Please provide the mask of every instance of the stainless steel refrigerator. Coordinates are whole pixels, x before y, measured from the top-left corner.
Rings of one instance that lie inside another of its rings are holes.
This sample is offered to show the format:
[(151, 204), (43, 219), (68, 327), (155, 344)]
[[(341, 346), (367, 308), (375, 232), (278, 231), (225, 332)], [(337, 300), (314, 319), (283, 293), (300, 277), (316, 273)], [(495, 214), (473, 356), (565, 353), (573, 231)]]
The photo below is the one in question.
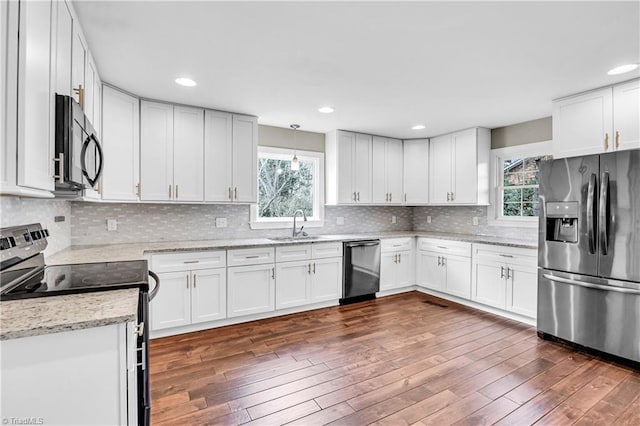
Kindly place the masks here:
[(554, 337), (640, 363), (640, 149), (598, 155), (543, 161), (540, 166), (540, 211), (537, 327), (540, 337)]

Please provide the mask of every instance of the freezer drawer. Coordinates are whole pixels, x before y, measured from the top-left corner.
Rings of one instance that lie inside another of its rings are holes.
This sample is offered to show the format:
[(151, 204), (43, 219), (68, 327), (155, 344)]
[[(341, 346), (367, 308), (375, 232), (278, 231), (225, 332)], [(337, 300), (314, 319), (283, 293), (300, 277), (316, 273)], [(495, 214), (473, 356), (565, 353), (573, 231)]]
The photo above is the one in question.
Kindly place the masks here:
[(538, 268), (538, 306), (537, 325), (538, 331), (584, 346), (634, 361), (640, 363), (640, 283), (618, 281), (547, 270)]

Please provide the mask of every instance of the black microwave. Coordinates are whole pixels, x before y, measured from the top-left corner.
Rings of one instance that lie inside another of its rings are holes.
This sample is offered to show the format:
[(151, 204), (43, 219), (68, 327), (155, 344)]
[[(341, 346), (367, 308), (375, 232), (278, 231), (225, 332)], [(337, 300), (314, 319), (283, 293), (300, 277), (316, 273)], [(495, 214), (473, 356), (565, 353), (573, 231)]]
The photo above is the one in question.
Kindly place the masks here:
[(55, 101), (55, 184), (55, 195), (60, 196), (79, 196), (85, 188), (94, 188), (102, 172), (104, 159), (102, 149), (95, 131), (91, 123), (84, 113), (81, 106), (70, 96), (55, 94)]

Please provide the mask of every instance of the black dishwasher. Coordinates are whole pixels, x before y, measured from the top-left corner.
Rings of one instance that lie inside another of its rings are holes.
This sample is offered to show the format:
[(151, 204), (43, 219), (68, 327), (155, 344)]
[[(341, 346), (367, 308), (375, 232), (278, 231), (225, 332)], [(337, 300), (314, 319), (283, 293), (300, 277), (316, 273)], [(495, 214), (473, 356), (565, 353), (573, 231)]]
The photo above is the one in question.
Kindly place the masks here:
[(347, 241), (343, 243), (343, 290), (340, 304), (346, 304), (375, 298), (375, 293), (379, 291), (380, 279), (380, 240), (361, 240), (359, 241)]

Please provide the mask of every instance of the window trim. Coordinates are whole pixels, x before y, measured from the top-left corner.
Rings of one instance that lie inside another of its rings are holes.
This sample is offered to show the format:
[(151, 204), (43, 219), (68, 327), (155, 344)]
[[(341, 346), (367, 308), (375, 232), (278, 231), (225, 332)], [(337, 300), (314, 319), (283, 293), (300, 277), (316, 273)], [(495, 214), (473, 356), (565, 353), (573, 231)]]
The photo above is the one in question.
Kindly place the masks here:
[(518, 227), (537, 228), (539, 223), (538, 217), (505, 217), (500, 215), (501, 211), (497, 203), (498, 198), (502, 202), (501, 197), (499, 197), (500, 187), (500, 180), (503, 172), (499, 169), (503, 159), (551, 155), (552, 151), (552, 140), (539, 142), (531, 143), (509, 147), (495, 149), (491, 150), (491, 169), (490, 204), (488, 208), (488, 225), (493, 226)]
[[(324, 213), (325, 208), (324, 197), (324, 152), (296, 150), (295, 151), (300, 161), (315, 161), (314, 180), (314, 205), (317, 205), (317, 216), (313, 218), (308, 218), (308, 222), (302, 222), (302, 218), (297, 220), (298, 226), (304, 225), (305, 228), (320, 227), (324, 226)], [(293, 218), (258, 218), (258, 202), (250, 205), (250, 229), (279, 229), (292, 228), (293, 224)], [(258, 159), (262, 156), (270, 156), (268, 155), (292, 158), (294, 154), (294, 150), (281, 148), (262, 146), (258, 146)]]

